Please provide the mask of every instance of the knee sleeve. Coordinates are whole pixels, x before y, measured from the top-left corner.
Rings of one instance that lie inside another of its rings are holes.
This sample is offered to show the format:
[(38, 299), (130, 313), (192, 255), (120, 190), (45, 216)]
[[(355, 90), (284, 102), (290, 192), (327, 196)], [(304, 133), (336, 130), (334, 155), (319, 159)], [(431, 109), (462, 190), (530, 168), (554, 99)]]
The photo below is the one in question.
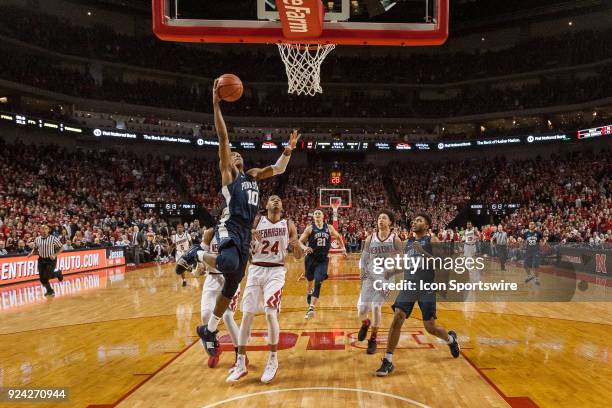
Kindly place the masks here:
[(240, 255), (237, 246), (231, 246), (221, 250), (219, 254), (216, 259), (216, 269), (224, 274), (232, 274), (237, 272), (240, 264)]
[(247, 346), (250, 335), (251, 328), (254, 316), (254, 314), (250, 313), (244, 313), (242, 319), (239, 331), (238, 342), (238, 346)]
[(238, 346), (239, 334), (239, 328), (234, 319), (234, 312), (228, 309), (224, 312), (223, 317), (224, 322), (226, 327), (228, 331), (233, 344), (235, 347)]
[(372, 327), (380, 327), (380, 326), (382, 319), (382, 305), (380, 304), (373, 304), (372, 307)]
[(280, 329), (278, 319), (278, 310), (275, 308), (266, 307), (265, 312), (268, 325), (268, 343), (272, 345), (276, 345), (279, 341)]
[(315, 281), (315, 283), (312, 295), (313, 297), (318, 298), (320, 297), (320, 292), (322, 284), (322, 282), (320, 281)]

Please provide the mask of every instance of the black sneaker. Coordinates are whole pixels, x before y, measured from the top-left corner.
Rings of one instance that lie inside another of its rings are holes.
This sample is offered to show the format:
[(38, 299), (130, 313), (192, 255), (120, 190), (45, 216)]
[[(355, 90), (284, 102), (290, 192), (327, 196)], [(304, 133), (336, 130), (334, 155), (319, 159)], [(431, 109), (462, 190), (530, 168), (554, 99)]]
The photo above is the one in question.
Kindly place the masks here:
[(182, 283), (182, 287), (186, 287), (187, 285), (187, 284), (186, 280), (183, 280)]
[(392, 363), (386, 359), (384, 358), (383, 357), (381, 367), (376, 371), (376, 375), (380, 377), (383, 377), (388, 375), (394, 371), (394, 367)]
[(53, 290), (49, 290), (43, 295), (47, 297), (55, 296), (55, 292)]
[(63, 274), (61, 270), (58, 270), (56, 274), (56, 276), (59, 282), (61, 282), (65, 279), (64, 278)]
[(372, 339), (369, 339), (368, 341), (367, 354), (373, 354), (376, 352), (377, 348), (377, 341)]
[(204, 347), (206, 351), (209, 356), (214, 357), (219, 354), (219, 344), (216, 336), (218, 332), (218, 330), (214, 332), (210, 332), (205, 325), (197, 327), (197, 333), (201, 340)]
[(309, 291), (307, 295), (307, 303), (309, 306), (311, 301), (312, 295), (312, 293), (314, 292), (310, 291)]
[(453, 342), (450, 344), (448, 344), (451, 353), (454, 358), (458, 358), (460, 354), (460, 346), (457, 340), (457, 335), (454, 331), (450, 331), (449, 330), (448, 335), (453, 338)]
[(358, 333), (358, 341), (362, 341), (366, 338), (368, 330), (370, 326), (370, 321), (368, 318), (367, 323), (363, 323)]

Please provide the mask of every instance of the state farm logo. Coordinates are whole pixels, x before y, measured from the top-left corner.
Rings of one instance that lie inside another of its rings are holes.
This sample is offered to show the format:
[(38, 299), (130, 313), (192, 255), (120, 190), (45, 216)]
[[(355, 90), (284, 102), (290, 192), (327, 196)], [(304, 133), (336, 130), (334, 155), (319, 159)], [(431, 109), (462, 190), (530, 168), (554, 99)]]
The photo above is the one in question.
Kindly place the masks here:
[(533, 143), (535, 139), (535, 137), (531, 135), (527, 137), (527, 142), (529, 143)]
[(102, 131), (99, 129), (93, 129), (95, 130), (93, 132), (94, 136), (98, 137), (102, 135)]
[(282, 24), (283, 34), (286, 38), (318, 37), (321, 33), (323, 28), (323, 17), (324, 13), (321, 0), (284, 0), (276, 2)]

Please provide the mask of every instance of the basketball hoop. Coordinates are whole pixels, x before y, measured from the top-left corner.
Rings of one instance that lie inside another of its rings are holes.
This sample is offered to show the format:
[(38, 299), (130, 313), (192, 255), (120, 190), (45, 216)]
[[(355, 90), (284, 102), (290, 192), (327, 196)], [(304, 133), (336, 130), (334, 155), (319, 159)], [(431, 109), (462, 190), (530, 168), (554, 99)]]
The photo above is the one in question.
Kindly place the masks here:
[(312, 96), (323, 92), (320, 82), (320, 75), (321, 65), (329, 53), (335, 48), (336, 44), (302, 44), (278, 43), (278, 48), (282, 59), (285, 65), (288, 82), (288, 93), (300, 95), (304, 94)]

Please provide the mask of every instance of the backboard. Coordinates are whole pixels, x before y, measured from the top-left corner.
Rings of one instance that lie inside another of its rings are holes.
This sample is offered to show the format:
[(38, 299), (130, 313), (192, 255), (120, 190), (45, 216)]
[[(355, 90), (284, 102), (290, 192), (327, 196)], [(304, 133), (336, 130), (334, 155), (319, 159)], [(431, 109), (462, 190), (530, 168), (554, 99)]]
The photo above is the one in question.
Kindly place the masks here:
[[(323, 29), (320, 36), (308, 39), (308, 43), (352, 45), (386, 45), (409, 46), (439, 45), (445, 42), (448, 35), (449, 0), (322, 0), (323, 8), (325, 12)], [(284, 36), (275, 0), (233, 0), (229, 1), (195, 0), (153, 0), (153, 30), (160, 39), (171, 41), (216, 43), (275, 43), (304, 42), (289, 40)]]
[(339, 208), (352, 208), (352, 190), (347, 188), (319, 188), (319, 208), (332, 208), (332, 204), (339, 203)]

